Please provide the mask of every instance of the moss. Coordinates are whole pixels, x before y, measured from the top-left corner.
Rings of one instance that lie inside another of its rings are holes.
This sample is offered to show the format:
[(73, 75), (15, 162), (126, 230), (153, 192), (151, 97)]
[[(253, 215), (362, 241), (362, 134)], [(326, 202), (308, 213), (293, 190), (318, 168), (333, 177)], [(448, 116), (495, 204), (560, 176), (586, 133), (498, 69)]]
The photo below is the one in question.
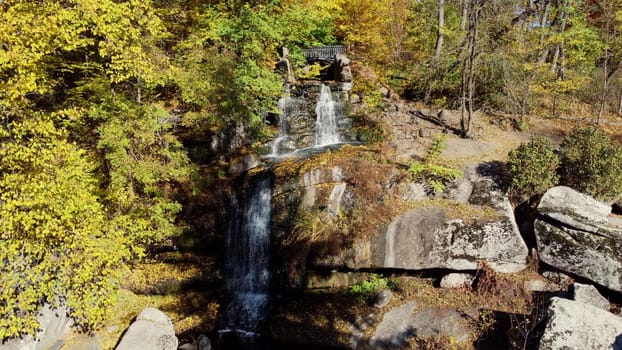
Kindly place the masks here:
[(502, 215), (494, 208), (486, 206), (471, 205), (447, 199), (428, 199), (424, 200), (412, 201), (408, 203), (408, 207), (412, 209), (425, 208), (432, 208), (430, 207), (440, 208), (445, 210), (445, 214), (448, 219), (461, 219), (467, 224), (471, 224), (475, 222), (482, 223), (496, 222), (502, 219)]

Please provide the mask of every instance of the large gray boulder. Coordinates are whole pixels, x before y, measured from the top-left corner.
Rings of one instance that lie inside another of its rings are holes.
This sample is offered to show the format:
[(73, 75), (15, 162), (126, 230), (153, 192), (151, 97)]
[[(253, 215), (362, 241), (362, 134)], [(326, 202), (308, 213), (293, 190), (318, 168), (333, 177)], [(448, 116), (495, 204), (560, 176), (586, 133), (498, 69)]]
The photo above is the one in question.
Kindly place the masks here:
[[(451, 213), (451, 208), (428, 206), (408, 211), (395, 219), (389, 226), (383, 238), (379, 243), (384, 249), (381, 260), (381, 267), (413, 270), (438, 268), (458, 270), (474, 270), (482, 260), (499, 272), (516, 272), (526, 268), (528, 249), (522, 238), (515, 220), (513, 210), (506, 193), (499, 185), (499, 180), (494, 178), (500, 171), (492, 165), (480, 164), (475, 168), (466, 168), (464, 179), (459, 181), (464, 189), (459, 191), (450, 190), (446, 195), (446, 199), (460, 203), (471, 214), (466, 217), (464, 213)], [(457, 216), (461, 219), (448, 219)]]
[(454, 339), (459, 343), (467, 341), (472, 331), (471, 326), (473, 319), (462, 312), (449, 308), (435, 308), (431, 307), (416, 311), (416, 302), (410, 302), (401, 306), (395, 308), (386, 313), (370, 341), (370, 344), (373, 349), (396, 349), (408, 344), (410, 338), (417, 337), (421, 338), (436, 337), (450, 337)]
[(540, 341), (540, 350), (555, 350), (564, 349), (568, 350), (601, 349), (607, 349), (620, 350), (620, 336), (622, 332), (622, 318), (592, 305), (570, 300), (554, 297), (548, 310), (548, 319), (545, 331)]
[(598, 292), (598, 291), (593, 285), (589, 285), (577, 283), (573, 283), (574, 291), (574, 300), (577, 301), (595, 306), (604, 310), (609, 311), (610, 307), (610, 304), (608, 300)]
[(494, 269), (500, 272), (516, 272), (525, 268), (528, 250), (513, 220), (513, 216), (507, 215), (494, 221), (466, 223), (462, 220), (448, 220), (446, 216), (448, 210), (438, 207), (430, 207), (411, 210), (400, 216), (389, 225), (385, 237), (385, 246), (382, 267), (415, 270), (439, 268), (457, 270), (473, 270), (477, 269), (479, 262), (484, 260)]
[[(540, 217), (535, 221), (534, 226), (540, 260), (559, 269), (585, 278), (615, 291), (622, 292), (622, 231), (608, 225), (607, 217), (609, 210), (605, 206), (591, 198), (566, 187), (555, 187), (544, 194), (541, 204), (537, 207)], [(556, 204), (557, 199), (562, 202)]]
[(39, 330), (35, 339), (31, 336), (27, 336), (17, 339), (13, 339), (0, 344), (0, 350), (53, 350), (62, 348), (64, 344), (64, 338), (69, 332), (74, 323), (72, 319), (68, 315), (68, 310), (66, 306), (61, 306), (56, 308), (51, 305), (46, 303), (39, 311), (37, 317), (39, 324)]
[(550, 189), (545, 193), (541, 199), (537, 209), (540, 214), (564, 224), (580, 230), (591, 232), (598, 232), (599, 227), (608, 224), (608, 216), (611, 211), (611, 206), (598, 201), (587, 195), (565, 186), (558, 186)]
[(136, 319), (128, 329), (115, 350), (176, 350), (178, 345), (178, 340), (175, 334), (172, 323), (169, 317), (162, 312), (154, 308), (144, 308)]
[[(496, 271), (505, 273), (523, 271), (527, 266), (528, 249), (518, 229), (511, 205), (506, 194), (492, 174), (498, 172), (483, 165), (467, 170), (464, 178), (470, 183), (467, 191), (461, 191), (459, 198), (447, 197), (428, 202), (423, 201), (416, 202), (418, 206), (399, 215), (383, 231), (379, 231), (372, 239), (365, 237), (358, 239), (348, 248), (333, 254), (315, 257), (310, 262), (313, 266), (333, 269), (345, 266), (355, 269), (370, 268), (387, 268), (407, 270), (442, 269), (461, 270), (476, 270), (483, 260)], [(310, 196), (304, 194), (302, 202), (304, 206)]]

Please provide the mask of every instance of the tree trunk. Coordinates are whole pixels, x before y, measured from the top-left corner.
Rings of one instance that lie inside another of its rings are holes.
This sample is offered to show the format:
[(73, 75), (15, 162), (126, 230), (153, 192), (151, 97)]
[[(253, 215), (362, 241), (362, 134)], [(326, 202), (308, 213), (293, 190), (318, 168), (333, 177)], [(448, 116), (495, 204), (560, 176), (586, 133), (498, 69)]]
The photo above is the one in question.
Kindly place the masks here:
[[(544, 29), (549, 18), (549, 11), (550, 7), (549, 5), (549, 1), (545, 1), (543, 10), (540, 19), (540, 23), (541, 31), (539, 39), (539, 45), (541, 48), (544, 44), (545, 36), (545, 31)], [(550, 46), (548, 45), (544, 47), (542, 53), (538, 59), (537, 64), (541, 64), (545, 62), (550, 50)]]
[[(563, 41), (555, 46), (555, 50), (551, 66), (551, 72), (557, 72), (557, 78), (563, 81), (564, 75), (564, 60), (565, 56), (564, 54)], [(567, 12), (565, 9), (566, 4), (564, 1), (560, 1), (557, 6), (561, 8), (557, 10), (561, 12), (559, 13), (560, 26), (559, 31), (561, 35), (565, 32), (567, 17)], [(557, 22), (557, 17), (554, 21)]]
[(462, 0), (461, 3), (461, 17), (460, 28), (459, 26), (460, 31), (465, 31), (467, 27), (468, 17), (468, 1), (470, 0)]
[(621, 86), (620, 91), (618, 103), (618, 109), (617, 113), (619, 117), (620, 116), (622, 115), (622, 88)]
[(474, 64), (477, 57), (477, 42), (479, 34), (479, 18), (482, 5), (481, 0), (472, 0), (469, 15), (469, 22), (467, 36), (465, 43), (467, 53), (462, 64), (461, 87), (462, 92), (461, 113), (461, 125), (462, 137), (467, 138), (471, 136), (471, 128), (474, 111), (473, 104), (473, 98), (475, 86), (474, 79), (475, 70)]
[(597, 125), (600, 125), (603, 116), (605, 112), (606, 107), (606, 103), (609, 85), (608, 64), (609, 57), (607, 49), (605, 52), (605, 56), (603, 66), (603, 81), (601, 94), (600, 99), (600, 104), (599, 111), (597, 119)]
[(443, 43), (444, 35), (443, 33), (444, 29), (444, 7), (445, 5), (444, 0), (438, 0), (438, 17), (437, 38), (435, 48), (435, 54), (434, 59), (437, 60), (440, 58)]

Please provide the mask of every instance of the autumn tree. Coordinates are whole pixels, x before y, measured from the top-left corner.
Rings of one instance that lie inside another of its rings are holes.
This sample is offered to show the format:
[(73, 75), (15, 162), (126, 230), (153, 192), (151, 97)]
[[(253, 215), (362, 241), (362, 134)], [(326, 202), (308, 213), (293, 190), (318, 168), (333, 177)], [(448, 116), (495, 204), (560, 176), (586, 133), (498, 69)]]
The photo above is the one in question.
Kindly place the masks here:
[[(167, 113), (145, 106), (145, 113), (139, 107), (150, 101), (156, 88), (165, 83), (169, 74), (168, 61), (160, 45), (167, 35), (165, 29), (150, 2), (77, 0), (71, 1), (47, 1), (44, 6), (32, 1), (9, 0), (0, 3), (0, 122), (0, 217), (4, 224), (0, 234), (0, 256), (4, 262), (0, 276), (4, 288), (0, 298), (0, 339), (34, 332), (37, 328), (36, 313), (43, 302), (65, 303), (80, 326), (91, 329), (108, 316), (117, 289), (119, 273), (127, 259), (141, 255), (150, 244), (175, 233), (173, 222), (180, 205), (170, 199), (165, 187), (188, 177), (188, 169), (183, 152), (171, 132), (171, 121)], [(115, 134), (114, 126), (123, 125), (126, 130)]]

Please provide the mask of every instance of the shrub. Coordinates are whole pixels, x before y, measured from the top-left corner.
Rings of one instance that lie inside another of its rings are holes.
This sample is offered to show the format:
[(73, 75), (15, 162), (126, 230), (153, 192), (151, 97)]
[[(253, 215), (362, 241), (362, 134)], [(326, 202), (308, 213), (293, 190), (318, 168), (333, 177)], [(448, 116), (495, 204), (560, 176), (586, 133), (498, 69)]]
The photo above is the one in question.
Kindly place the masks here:
[(389, 281), (387, 278), (381, 277), (375, 274), (372, 274), (369, 279), (365, 280), (353, 285), (349, 289), (350, 293), (354, 295), (368, 300), (383, 289), (389, 287)]
[(565, 138), (561, 146), (562, 182), (563, 184), (602, 200), (614, 200), (622, 196), (622, 146), (613, 143), (612, 139), (599, 128), (593, 127), (582, 127), (578, 126)]
[(463, 171), (452, 169), (438, 164), (441, 152), (445, 144), (446, 136), (442, 134), (435, 137), (427, 154), (423, 162), (416, 161), (412, 162), (408, 170), (412, 175), (415, 180), (424, 180), (432, 189), (436, 193), (443, 192), (445, 189), (448, 182), (459, 179), (463, 177)]
[(528, 143), (523, 143), (517, 148), (509, 152), (507, 164), (511, 178), (511, 182), (513, 190), (522, 197), (531, 197), (534, 195), (543, 193), (549, 188), (555, 186), (558, 182), (559, 178), (556, 172), (559, 162), (559, 158), (554, 152), (551, 142), (545, 138), (532, 137)]

